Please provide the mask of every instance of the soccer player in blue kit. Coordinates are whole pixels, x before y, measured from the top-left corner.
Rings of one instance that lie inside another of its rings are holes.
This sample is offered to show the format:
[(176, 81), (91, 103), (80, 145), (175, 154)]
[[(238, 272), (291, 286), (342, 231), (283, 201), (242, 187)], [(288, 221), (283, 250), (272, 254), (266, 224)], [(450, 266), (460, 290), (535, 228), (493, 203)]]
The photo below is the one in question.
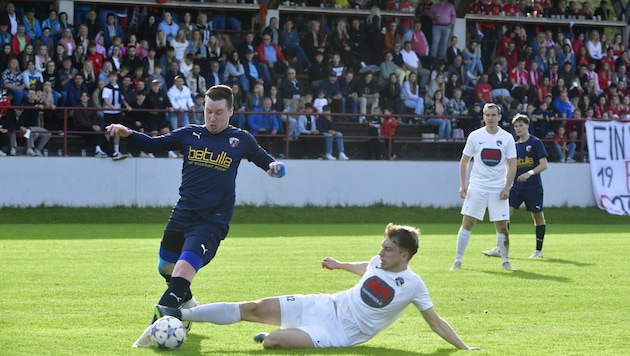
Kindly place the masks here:
[[(543, 188), (540, 173), (547, 169), (548, 161), (548, 155), (546, 150), (542, 141), (529, 133), (529, 127), (530, 121), (528, 117), (521, 114), (517, 114), (512, 121), (516, 133), (518, 137), (516, 144), (517, 158), (517, 170), (516, 177), (511, 188), (509, 200), (510, 210), (510, 215), (524, 203), (527, 211), (530, 211), (535, 225), (536, 243), (536, 247), (534, 253), (529, 257), (533, 259), (538, 259), (542, 258), (542, 251), (544, 239), (546, 231), (546, 224), (543, 211)], [(500, 257), (500, 249), (497, 245), (495, 248), (481, 252), (487, 256), (496, 257)]]
[[(197, 306), (190, 289), (190, 285), (198, 271), (213, 259), (221, 241), (227, 236), (235, 202), (235, 180), (241, 159), (248, 159), (273, 177), (284, 176), (284, 165), (278, 162), (263, 149), (249, 132), (229, 125), (229, 120), (233, 113), (233, 92), (228, 86), (218, 85), (210, 88), (205, 94), (205, 125), (188, 125), (161, 136), (153, 137), (132, 130), (120, 124), (109, 125), (106, 130), (109, 135), (118, 135), (128, 138), (144, 152), (179, 150), (185, 153), (182, 171), (182, 180), (179, 190), (180, 197), (172, 212), (164, 231), (159, 251), (158, 270), (168, 283), (168, 287), (160, 299), (158, 304), (176, 308)], [(132, 347), (151, 346), (149, 326)]]

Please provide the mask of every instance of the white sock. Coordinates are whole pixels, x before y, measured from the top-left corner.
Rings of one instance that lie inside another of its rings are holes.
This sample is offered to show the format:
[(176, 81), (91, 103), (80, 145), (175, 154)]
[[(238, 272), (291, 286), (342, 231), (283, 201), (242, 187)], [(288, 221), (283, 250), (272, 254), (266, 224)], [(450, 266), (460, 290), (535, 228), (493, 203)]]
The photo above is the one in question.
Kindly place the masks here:
[(197, 322), (210, 322), (215, 324), (224, 325), (236, 323), (241, 321), (241, 317), (239, 305), (238, 303), (213, 303), (199, 306), (189, 309), (182, 309), (182, 320)]
[(197, 301), (195, 300), (194, 295), (191, 299), (186, 302), (182, 304), (182, 309), (189, 309), (194, 307), (198, 305)]
[(471, 231), (467, 230), (462, 227), (461, 226), (458, 232), (458, 237), (456, 251), (456, 261), (461, 262), (462, 262), (463, 256), (465, 251), (471, 235)]
[(499, 247), (501, 256), (502, 262), (508, 262), (509, 246), (509, 238), (507, 234), (501, 233), (497, 233), (497, 246)]
[(95, 150), (96, 153), (101, 153), (103, 152), (101, 147), (99, 146), (101, 145), (96, 145)]
[(116, 153), (119, 153), (119, 145), (115, 145), (117, 144), (113, 145), (114, 149), (115, 154)]

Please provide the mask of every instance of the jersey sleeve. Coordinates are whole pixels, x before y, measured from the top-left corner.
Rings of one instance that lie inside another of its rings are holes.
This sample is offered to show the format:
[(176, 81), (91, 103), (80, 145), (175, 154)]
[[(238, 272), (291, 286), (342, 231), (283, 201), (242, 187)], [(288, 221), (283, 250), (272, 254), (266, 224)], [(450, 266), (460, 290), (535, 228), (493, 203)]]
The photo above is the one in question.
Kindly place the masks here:
[(180, 149), (180, 144), (181, 140), (180, 137), (186, 128), (181, 128), (164, 135), (153, 137), (147, 135), (147, 134), (134, 131), (130, 137), (133, 141), (142, 151), (151, 152), (157, 152)]
[(536, 140), (536, 145), (535, 150), (536, 148), (537, 158), (539, 159), (548, 157), (548, 154), (545, 147), (543, 142), (540, 140)]
[(418, 283), (415, 294), (413, 298), (412, 303), (419, 311), (424, 311), (433, 307), (433, 304), (426, 286), (422, 279), (418, 276)]
[(474, 153), (474, 148), (475, 146), (473, 141), (475, 141), (476, 135), (473, 133), (471, 133), (466, 141), (464, 148), (462, 152), (465, 156), (473, 157), (475, 152)]
[(508, 143), (506, 154), (506, 158), (508, 159), (512, 158), (516, 158), (517, 156), (516, 148), (516, 144), (514, 139), (512, 135), (508, 133), (509, 140)]
[(257, 141), (253, 135), (249, 133), (244, 131), (247, 139), (249, 143), (248, 145), (249, 149), (246, 158), (252, 162), (265, 171), (269, 170), (269, 164), (276, 160), (270, 155), (259, 145)]

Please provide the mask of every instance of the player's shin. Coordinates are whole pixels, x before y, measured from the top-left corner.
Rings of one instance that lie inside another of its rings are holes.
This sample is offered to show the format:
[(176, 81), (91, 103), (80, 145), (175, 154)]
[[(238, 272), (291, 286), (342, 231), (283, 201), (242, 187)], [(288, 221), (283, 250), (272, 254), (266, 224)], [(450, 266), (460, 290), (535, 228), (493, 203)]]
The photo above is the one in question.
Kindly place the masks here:
[(458, 237), (456, 251), (456, 261), (461, 262), (463, 258), (464, 253), (466, 249), (471, 235), (471, 231), (467, 230), (462, 227), (461, 226), (458, 232)]
[(497, 233), (497, 246), (499, 246), (502, 262), (508, 262), (509, 250), (509, 233)]
[(191, 282), (181, 277), (172, 277), (170, 283), (169, 281), (169, 286), (162, 296), (158, 303), (165, 306), (179, 308), (182, 303), (186, 300), (189, 299), (187, 295), (190, 287)]
[(236, 323), (241, 321), (241, 315), (239, 305), (238, 303), (214, 303), (210, 304), (207, 304), (195, 307), (191, 309), (182, 309), (182, 320), (185, 320), (197, 322), (210, 322), (215, 324), (224, 325)]
[(535, 227), (536, 233), (536, 251), (542, 251), (546, 230), (546, 225), (539, 225)]

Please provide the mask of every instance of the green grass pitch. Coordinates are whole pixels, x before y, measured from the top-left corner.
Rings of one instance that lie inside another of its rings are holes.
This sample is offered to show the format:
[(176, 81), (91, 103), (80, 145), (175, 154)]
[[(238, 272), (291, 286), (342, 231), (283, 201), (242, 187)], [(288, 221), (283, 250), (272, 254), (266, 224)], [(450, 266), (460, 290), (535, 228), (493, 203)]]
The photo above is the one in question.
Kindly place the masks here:
[[(613, 224), (592, 224), (553, 223), (553, 211), (547, 212), (548, 224), (543, 260), (528, 260), (534, 248), (533, 228), (524, 211), (511, 228), (511, 262), (519, 270), (512, 272), (500, 270), (500, 259), (484, 257), (479, 251), (492, 247), (496, 241), (489, 223), (480, 223), (474, 231), (460, 271), (448, 271), (453, 260), (458, 222), (457, 212), (447, 211), (435, 215), (448, 215), (449, 223), (433, 219), (427, 224), (422, 216), (409, 217), (401, 208), (392, 209), (392, 214), (367, 222), (357, 216), (353, 224), (279, 224), (280, 217), (269, 224), (244, 224), (248, 214), (255, 222), (256, 209), (238, 212), (228, 238), (223, 243), (215, 260), (201, 271), (193, 283), (193, 291), (200, 302), (251, 300), (268, 296), (297, 293), (328, 293), (350, 288), (358, 278), (347, 272), (322, 270), (319, 261), (328, 255), (347, 261), (367, 260), (379, 251), (385, 221), (415, 225), (422, 229), (420, 249), (409, 265), (426, 282), (438, 313), (448, 321), (468, 344), (482, 347), (485, 355), (620, 355), (626, 353), (630, 318), (630, 278), (627, 271), (630, 246), (627, 224), (615, 217)], [(196, 323), (181, 349), (173, 352), (129, 348), (151, 319), (152, 307), (166, 286), (156, 271), (157, 248), (168, 211), (155, 213), (155, 218), (142, 217), (148, 223), (104, 224), (54, 223), (69, 220), (55, 209), (42, 208), (29, 211), (2, 209), (0, 229), (0, 292), (0, 344), (5, 355), (269, 355), (442, 355), (463, 354), (431, 332), (415, 308), (410, 307), (396, 323), (364, 345), (346, 349), (267, 351), (251, 339), (256, 332), (274, 330), (270, 326), (246, 323), (224, 326)], [(39, 223), (8, 224), (7, 215), (19, 223), (19, 214), (49, 211), (54, 221), (40, 215)], [(601, 216), (604, 221), (609, 218), (590, 211), (574, 213), (577, 222), (586, 222), (583, 214)]]

